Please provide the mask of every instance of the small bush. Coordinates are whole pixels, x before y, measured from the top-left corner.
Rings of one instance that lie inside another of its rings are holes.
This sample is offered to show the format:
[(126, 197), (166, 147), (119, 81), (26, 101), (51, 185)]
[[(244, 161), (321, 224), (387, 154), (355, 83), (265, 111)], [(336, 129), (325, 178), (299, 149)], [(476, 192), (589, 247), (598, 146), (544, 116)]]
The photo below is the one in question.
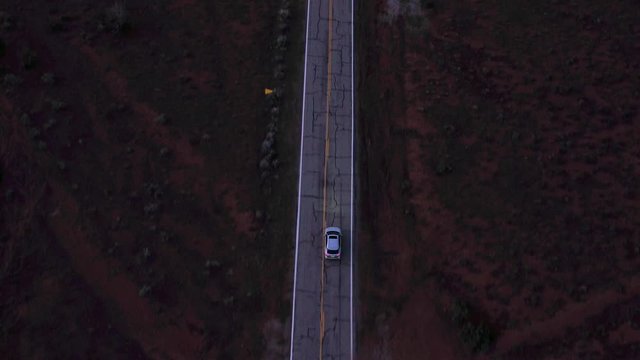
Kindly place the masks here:
[(48, 130), (52, 128), (57, 124), (57, 120), (54, 118), (50, 118), (43, 126), (43, 130)]
[(160, 231), (159, 237), (161, 243), (166, 243), (170, 241), (171, 240), (171, 236), (168, 232), (164, 231)]
[(476, 325), (470, 322), (466, 322), (463, 326), (461, 330), (461, 337), (464, 343), (474, 352), (484, 352), (488, 351), (494, 341), (494, 337), (490, 329), (484, 324), (480, 324)]
[(215, 260), (212, 260), (210, 259), (205, 262), (205, 268), (218, 268), (222, 265), (221, 264), (219, 261)]
[(139, 296), (142, 297), (146, 297), (149, 293), (151, 290), (151, 286), (150, 286), (146, 284), (142, 286), (139, 291)]
[(286, 22), (290, 17), (290, 12), (288, 9), (284, 8), (282, 9), (280, 9), (278, 13), (279, 19), (282, 22)]
[(37, 58), (35, 52), (29, 49), (26, 49), (22, 54), (22, 65), (25, 70), (30, 70), (36, 67), (37, 65)]
[(460, 300), (455, 300), (452, 305), (450, 311), (451, 319), (459, 328), (460, 337), (464, 344), (475, 353), (480, 352), (487, 352), (495, 341), (495, 336), (491, 329), (486, 324), (482, 322), (475, 321), (471, 319), (471, 310), (468, 304)]
[(57, 33), (62, 32), (67, 30), (67, 28), (64, 23), (60, 22), (62, 21), (52, 20), (54, 21), (49, 22), (49, 30), (53, 33)]
[(29, 115), (25, 113), (23, 113), (20, 117), (20, 121), (23, 125), (28, 126), (31, 124), (31, 119)]
[(69, 30), (68, 23), (74, 20), (72, 16), (65, 15), (61, 15), (61, 16), (54, 17), (50, 19), (49, 24), (49, 29), (52, 33), (56, 33), (68, 31)]
[(159, 124), (164, 125), (168, 123), (168, 118), (165, 114), (161, 114), (155, 118), (155, 122)]
[(170, 155), (170, 150), (166, 147), (162, 147), (160, 150), (160, 157), (166, 158), (167, 157)]
[(150, 249), (147, 247), (146, 246), (143, 250), (143, 257), (145, 258), (149, 258), (151, 255)]
[(4, 12), (0, 12), (0, 30), (9, 31), (14, 30), (15, 28), (15, 21), (13, 16), (11, 16)]
[(464, 302), (460, 300), (456, 299), (453, 303), (451, 309), (451, 318), (454, 323), (458, 325), (461, 325), (467, 321), (469, 316), (469, 309), (468, 305)]
[(421, 7), (425, 10), (433, 10), (435, 7), (435, 2), (430, 0), (420, 0)]
[(49, 101), (51, 108), (54, 112), (57, 112), (65, 109), (67, 104), (62, 101), (53, 99), (50, 99)]
[(274, 71), (274, 78), (278, 80), (282, 80), (285, 76), (285, 68), (283, 64), (277, 64)]
[(260, 170), (265, 171), (270, 167), (270, 162), (268, 158), (266, 157), (260, 161), (259, 166)]
[(289, 24), (286, 22), (282, 22), (278, 23), (278, 30), (284, 35), (288, 32), (289, 28)]
[[(273, 149), (274, 142), (273, 133), (269, 132), (267, 136), (263, 142), (261, 146), (261, 152), (264, 156), (265, 155), (272, 151)], [(270, 137), (269, 134), (273, 134)]]
[(35, 128), (30, 128), (28, 131), (28, 133), (31, 139), (35, 139), (34, 140), (39, 137), (41, 133), (38, 129), (34, 127)]
[(288, 39), (286, 35), (281, 35), (277, 37), (276, 45), (278, 49), (282, 50), (286, 49), (287, 43), (288, 43)]
[(106, 10), (104, 18), (104, 24), (102, 24), (102, 28), (106, 30), (110, 31), (115, 34), (120, 34), (128, 32), (131, 28), (131, 25), (128, 11), (123, 3), (117, 2)]
[(437, 162), (435, 170), (437, 175), (441, 176), (449, 174), (453, 171), (453, 168), (450, 163), (448, 157), (440, 157)]
[(152, 202), (153, 203), (149, 203), (144, 206), (144, 213), (147, 215), (152, 215), (158, 212), (160, 206), (158, 203)]
[(234, 296), (228, 296), (223, 299), (223, 304), (226, 306), (233, 305), (233, 304), (235, 300)]
[(47, 72), (49, 73), (44, 73), (41, 78), (42, 83), (46, 84), (47, 85), (53, 85), (55, 82), (55, 77), (53, 73)]
[(8, 73), (10, 74), (5, 74), (3, 78), (3, 84), (10, 87), (17, 86), (21, 84), (22, 82), (22, 78), (14, 74)]

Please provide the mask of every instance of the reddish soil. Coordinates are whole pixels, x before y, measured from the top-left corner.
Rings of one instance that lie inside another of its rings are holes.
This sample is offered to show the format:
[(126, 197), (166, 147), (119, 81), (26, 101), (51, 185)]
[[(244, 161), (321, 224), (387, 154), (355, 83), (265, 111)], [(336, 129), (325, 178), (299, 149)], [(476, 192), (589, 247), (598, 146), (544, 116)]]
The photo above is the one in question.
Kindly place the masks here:
[(387, 16), (385, 0), (360, 8), (359, 117), (361, 138), (362, 228), (360, 256), (361, 274), (361, 301), (360, 358), (444, 359), (477, 358), (529, 359), (590, 358), (636, 359), (640, 357), (640, 319), (637, 308), (640, 297), (638, 258), (640, 251), (640, 204), (635, 183), (640, 174), (640, 116), (638, 112), (640, 49), (638, 45), (640, 10), (633, 1), (598, 2), (585, 0), (566, 3), (552, 1), (422, 1), (422, 12)]
[[(141, 358), (186, 359), (196, 358), (239, 359), (260, 357), (265, 348), (264, 328), (282, 327), (280, 314), (289, 283), (275, 284), (273, 279), (289, 279), (289, 262), (281, 254), (290, 244), (273, 240), (267, 220), (277, 223), (279, 214), (256, 217), (256, 210), (264, 211), (275, 197), (260, 192), (259, 150), (266, 124), (265, 102), (262, 90), (271, 80), (271, 55), (278, 1), (153, 1), (125, 1), (126, 16), (114, 14), (114, 2), (38, 1), (4, 1), (0, 7), (0, 204), (0, 285), (1, 301), (0, 352), (3, 358)], [(281, 171), (288, 171), (289, 163), (281, 161)]]

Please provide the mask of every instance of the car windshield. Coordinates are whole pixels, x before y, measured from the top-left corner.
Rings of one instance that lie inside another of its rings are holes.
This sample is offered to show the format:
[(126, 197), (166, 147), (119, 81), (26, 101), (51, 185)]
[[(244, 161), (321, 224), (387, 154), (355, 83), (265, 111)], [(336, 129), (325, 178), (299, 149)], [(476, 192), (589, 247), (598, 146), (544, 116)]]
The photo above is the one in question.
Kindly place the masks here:
[(338, 252), (340, 245), (338, 236), (329, 235), (327, 242), (327, 251), (330, 253), (334, 254)]

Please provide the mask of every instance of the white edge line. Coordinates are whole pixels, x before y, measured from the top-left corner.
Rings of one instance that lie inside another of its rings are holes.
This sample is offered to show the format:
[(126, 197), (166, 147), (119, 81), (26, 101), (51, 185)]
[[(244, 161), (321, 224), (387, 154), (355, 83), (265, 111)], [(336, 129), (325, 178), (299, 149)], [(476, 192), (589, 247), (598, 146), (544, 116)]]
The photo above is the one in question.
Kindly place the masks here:
[(354, 317), (353, 313), (354, 309), (353, 305), (354, 301), (353, 296), (353, 267), (354, 265), (353, 260), (354, 236), (353, 238), (354, 217), (353, 213), (354, 199), (354, 164), (355, 130), (356, 132), (354, 117), (355, 119), (354, 108), (354, 92), (355, 94), (354, 79), (355, 76), (354, 71), (355, 66), (354, 47), (355, 38), (354, 37), (354, 14), (355, 10), (354, 5), (355, 0), (351, 0), (351, 54), (352, 58), (351, 71), (351, 85), (352, 89), (351, 98), (351, 128), (352, 132), (351, 147), (351, 191), (350, 238), (351, 238), (350, 245), (350, 265), (351, 263), (350, 272), (350, 303), (350, 355), (350, 359), (354, 359)]
[(296, 224), (295, 254), (294, 261), (294, 274), (292, 296), (291, 338), (290, 343), (290, 359), (293, 360), (294, 333), (295, 323), (296, 295), (297, 276), (298, 256), (300, 225), (300, 217), (301, 197), (303, 152), (304, 144), (304, 121), (305, 113), (306, 93), (307, 71), (308, 38), (309, 30), (310, 8), (310, 0), (307, 0), (307, 14), (306, 21), (305, 44), (303, 89), (301, 123), (300, 148), (299, 173), (298, 192), (297, 217)]

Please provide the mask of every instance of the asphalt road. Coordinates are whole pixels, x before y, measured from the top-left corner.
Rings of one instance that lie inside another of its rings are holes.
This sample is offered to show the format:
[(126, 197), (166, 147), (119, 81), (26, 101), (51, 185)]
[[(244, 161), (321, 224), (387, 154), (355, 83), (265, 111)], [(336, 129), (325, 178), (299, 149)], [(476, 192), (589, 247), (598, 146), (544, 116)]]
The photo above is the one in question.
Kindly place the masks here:
[[(355, 350), (354, 345), (353, 270), (353, 246), (356, 239), (353, 231), (354, 195), (353, 188), (354, 178), (353, 45), (353, 0), (308, 0), (300, 160), (299, 196), (298, 200), (290, 359), (353, 359)], [(343, 231), (342, 257), (340, 261), (323, 259), (323, 230), (327, 226), (339, 226)]]

